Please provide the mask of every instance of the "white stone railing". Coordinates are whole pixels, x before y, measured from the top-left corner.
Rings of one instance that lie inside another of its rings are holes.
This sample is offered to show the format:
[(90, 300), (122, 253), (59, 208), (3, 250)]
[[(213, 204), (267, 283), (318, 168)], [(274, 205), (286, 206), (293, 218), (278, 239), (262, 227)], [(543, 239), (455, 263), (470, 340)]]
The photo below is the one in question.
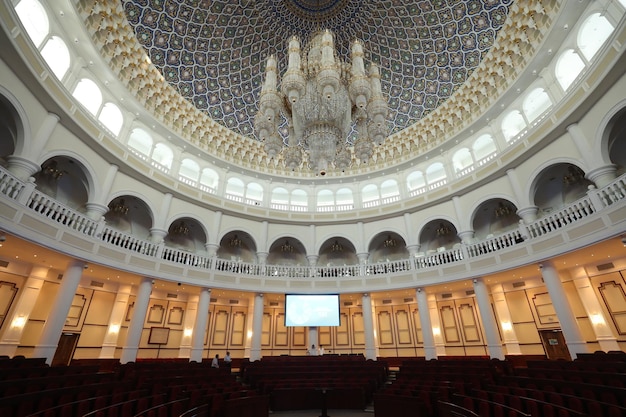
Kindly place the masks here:
[(95, 221), (86, 215), (59, 202), (36, 189), (34, 182), (22, 182), (4, 168), (0, 166), (0, 194), (4, 200), (12, 200), (25, 208), (45, 218), (63, 228), (67, 228), (106, 244), (158, 260), (197, 269), (219, 271), (225, 273), (262, 277), (303, 278), (331, 278), (403, 274), (408, 271), (434, 268), (496, 253), (516, 245), (531, 241), (559, 231), (563, 228), (584, 220), (608, 207), (626, 199), (626, 173), (601, 189), (591, 186), (586, 196), (529, 224), (520, 223), (517, 228), (475, 243), (459, 245), (453, 249), (416, 256), (408, 259), (360, 265), (328, 266), (303, 266), (265, 265), (221, 259), (166, 246), (132, 236), (108, 226), (103, 220)]

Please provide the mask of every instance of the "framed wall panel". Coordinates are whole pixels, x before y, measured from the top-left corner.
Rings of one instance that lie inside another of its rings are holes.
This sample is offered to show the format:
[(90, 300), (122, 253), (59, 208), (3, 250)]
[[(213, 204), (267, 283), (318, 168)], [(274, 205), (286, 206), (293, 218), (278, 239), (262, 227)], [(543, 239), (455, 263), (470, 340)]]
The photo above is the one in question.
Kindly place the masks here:
[(245, 343), (246, 325), (246, 312), (242, 310), (237, 311), (233, 311), (231, 318), (231, 331), (229, 347), (230, 346), (242, 347)]
[(155, 344), (164, 345), (168, 343), (170, 328), (155, 327), (151, 327), (148, 342), (148, 344)]
[(160, 324), (164, 323), (165, 309), (163, 305), (159, 304), (154, 304), (149, 307), (148, 313), (147, 315), (146, 322), (152, 324)]
[(555, 327), (559, 326), (559, 322), (550, 297), (547, 292), (537, 292), (531, 297), (532, 305), (534, 306), (538, 321), (541, 326), (548, 327)]
[(213, 337), (212, 340), (211, 345), (218, 346), (226, 346), (230, 313), (229, 309), (219, 306), (217, 307), (214, 313)]
[(448, 305), (440, 306), (441, 325), (442, 323), (444, 337), (447, 343), (457, 343), (461, 341), (460, 339), (455, 313), (453, 307)]
[(305, 327), (291, 327), (292, 335), (292, 345), (293, 347), (297, 347), (306, 348), (307, 345), (306, 340), (306, 333), (307, 328)]
[(321, 327), (319, 328), (318, 329), (318, 342), (320, 346), (324, 346), (325, 348), (326, 349), (333, 346), (332, 339), (332, 328), (330, 327)]
[(410, 318), (407, 306), (401, 306), (394, 309), (394, 316), (395, 320), (397, 337), (397, 341), (398, 345), (410, 345), (413, 343), (411, 335), (411, 327)]
[(463, 334), (464, 340), (467, 342), (480, 342), (481, 340), (480, 330), (475, 313), (474, 305), (469, 303), (463, 303), (458, 306), (459, 313)]
[(352, 332), (352, 337), (355, 346), (365, 346), (365, 339), (364, 324), (362, 312), (354, 312), (352, 315), (352, 324), (351, 328)]
[(0, 327), (1, 329), (12, 305), (16, 295), (18, 291), (18, 289), (15, 283), (4, 281), (0, 281)]
[(607, 308), (618, 333), (622, 335), (626, 334), (626, 311), (624, 307), (626, 304), (626, 296), (623, 287), (615, 281), (609, 281), (601, 283), (598, 289)]
[(72, 303), (68, 312), (65, 323), (64, 328), (71, 328), (75, 329), (79, 326), (85, 307), (87, 303), (87, 298), (82, 294), (75, 294), (73, 298)]
[(285, 325), (285, 320), (284, 313), (277, 313), (274, 318), (275, 328), (276, 329), (274, 337), (274, 346), (285, 347), (289, 347), (289, 334), (288, 329)]
[(264, 312), (262, 319), (262, 325), (261, 344), (262, 346), (269, 347), (271, 343), (272, 325), (272, 314), (268, 312)]
[(167, 323), (167, 324), (172, 325), (182, 325), (184, 317), (184, 309), (179, 306), (175, 306), (177, 307), (172, 307), (169, 312)]
[(421, 323), (419, 314), (419, 310), (417, 308), (413, 308), (415, 309), (412, 309), (412, 315), (415, 334), (416, 342), (419, 346), (419, 344), (423, 344), (423, 337)]
[(387, 310), (381, 310), (377, 309), (376, 313), (378, 325), (378, 342), (380, 346), (388, 346), (394, 344), (393, 327), (393, 322), (391, 313)]
[(340, 312), (340, 325), (335, 328), (335, 335), (336, 345), (339, 346), (345, 347), (350, 345), (350, 335), (348, 315), (344, 312)]

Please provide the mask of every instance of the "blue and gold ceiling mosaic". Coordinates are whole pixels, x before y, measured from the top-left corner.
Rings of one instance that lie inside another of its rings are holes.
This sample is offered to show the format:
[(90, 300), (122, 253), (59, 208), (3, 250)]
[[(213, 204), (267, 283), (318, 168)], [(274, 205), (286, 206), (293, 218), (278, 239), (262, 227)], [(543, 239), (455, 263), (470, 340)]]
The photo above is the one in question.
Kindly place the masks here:
[(366, 62), (376, 62), (381, 70), (383, 92), (388, 98), (391, 133), (403, 130), (443, 103), (464, 82), (492, 46), (514, 0), (423, 0), (419, 1), (387, 0), (380, 1), (320, 0), (122, 0), (127, 18), (154, 65), (160, 70), (166, 80), (182, 95), (217, 122), (242, 135), (254, 138), (253, 123), (264, 75), (265, 59), (272, 54), (276, 55), (281, 73), (285, 71), (287, 63), (287, 40), (295, 34), (305, 44), (311, 35), (321, 29), (329, 29), (335, 33), (337, 52), (349, 63), (349, 45), (355, 39), (360, 39), (366, 48)]

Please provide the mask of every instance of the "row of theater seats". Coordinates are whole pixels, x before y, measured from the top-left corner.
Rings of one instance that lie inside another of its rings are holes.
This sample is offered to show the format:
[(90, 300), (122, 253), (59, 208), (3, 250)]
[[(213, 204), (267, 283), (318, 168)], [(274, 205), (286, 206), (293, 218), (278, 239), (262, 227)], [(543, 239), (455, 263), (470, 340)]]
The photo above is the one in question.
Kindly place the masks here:
[(118, 416), (124, 417), (145, 416), (267, 417), (269, 413), (269, 398), (243, 386), (229, 370), (210, 368), (210, 361), (199, 363), (175, 360), (167, 361), (145, 361), (121, 365), (117, 362), (102, 361), (100, 365), (94, 363), (61, 367), (48, 367), (42, 362), (13, 366), (0, 359), (0, 416), (32, 417), (81, 416), (97, 417)]
[(515, 366), (509, 361), (482, 359), (449, 360), (443, 359), (428, 361), (415, 359), (404, 361), (400, 367), (396, 379), (374, 395), (375, 417), (446, 417), (450, 416), (511, 417), (626, 417), (626, 361), (616, 356), (591, 356), (575, 361), (561, 361), (533, 360), (527, 361), (521, 366)]
[(337, 356), (326, 355), (306, 357), (269, 357), (246, 365), (242, 370), (243, 381), (257, 391), (270, 397), (270, 410), (320, 409), (325, 404), (328, 409), (364, 409), (371, 401), (374, 394), (386, 381), (387, 373), (386, 363), (368, 360), (361, 356)]

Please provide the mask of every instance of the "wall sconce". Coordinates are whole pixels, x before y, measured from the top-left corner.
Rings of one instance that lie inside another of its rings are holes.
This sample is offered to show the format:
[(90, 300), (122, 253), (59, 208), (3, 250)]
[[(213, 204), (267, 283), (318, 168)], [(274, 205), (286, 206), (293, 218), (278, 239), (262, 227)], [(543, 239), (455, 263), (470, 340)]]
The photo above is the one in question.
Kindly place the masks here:
[(193, 333), (193, 329), (189, 328), (185, 328), (183, 333), (184, 337), (191, 337)]
[(439, 327), (433, 327), (432, 330), (434, 336), (440, 336), (441, 332)]
[(252, 331), (248, 331), (247, 334), (248, 339), (251, 339), (253, 335), (253, 332)]
[(118, 334), (120, 329), (120, 325), (118, 324), (113, 324), (109, 326), (109, 333), (112, 334)]
[(510, 331), (512, 330), (512, 326), (511, 322), (506, 321), (501, 323), (502, 329), (505, 331)]
[(24, 316), (18, 316), (13, 319), (11, 326), (17, 328), (22, 328), (25, 326), (26, 322), (26, 317)]
[(604, 325), (605, 323), (604, 319), (602, 315), (602, 314), (597, 313), (595, 314), (591, 314), (590, 317), (592, 324), (597, 325)]

